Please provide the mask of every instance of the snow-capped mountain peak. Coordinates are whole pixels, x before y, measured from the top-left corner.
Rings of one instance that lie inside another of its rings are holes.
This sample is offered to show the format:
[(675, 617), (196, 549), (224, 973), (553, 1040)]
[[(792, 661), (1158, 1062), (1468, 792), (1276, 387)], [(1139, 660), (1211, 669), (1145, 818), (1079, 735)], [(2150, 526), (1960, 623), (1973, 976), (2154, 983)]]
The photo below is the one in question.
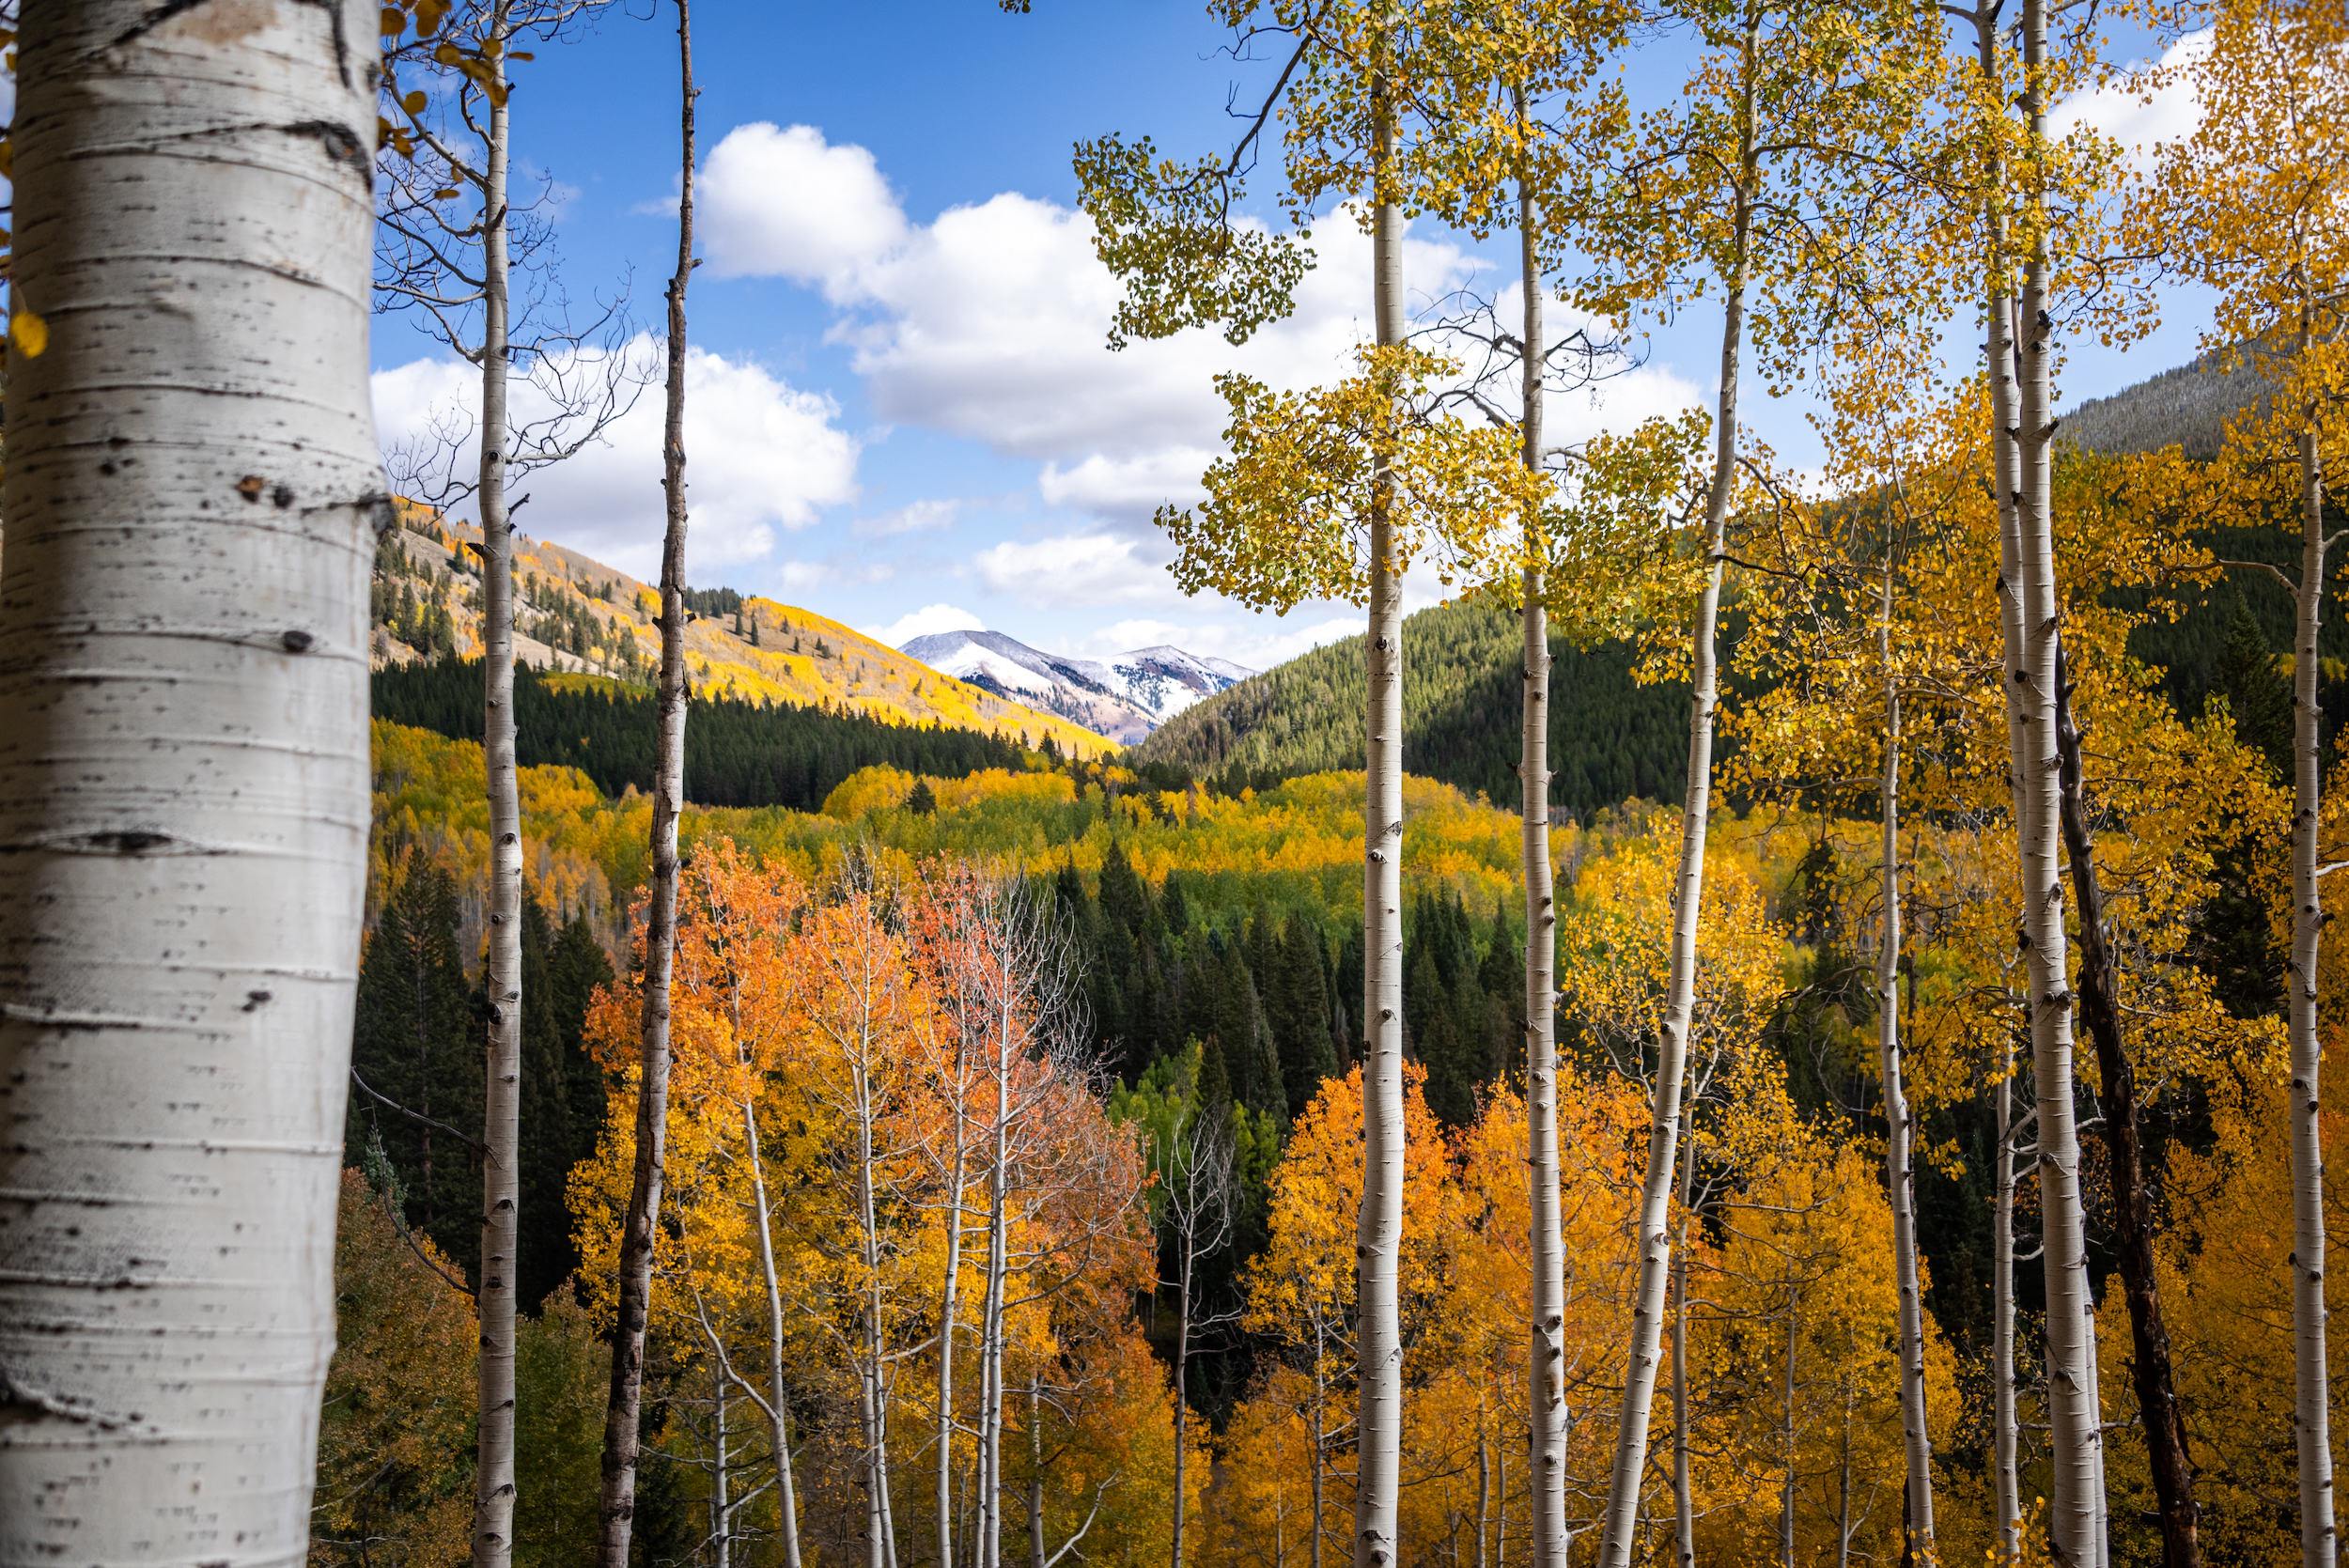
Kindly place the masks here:
[(1192, 655), (1171, 644), (1137, 649), (1098, 660), (1045, 653), (1000, 632), (973, 629), (914, 637), (899, 650), (957, 679), (1058, 714), (1124, 744), (1136, 744), (1167, 718), (1255, 673), (1230, 661)]

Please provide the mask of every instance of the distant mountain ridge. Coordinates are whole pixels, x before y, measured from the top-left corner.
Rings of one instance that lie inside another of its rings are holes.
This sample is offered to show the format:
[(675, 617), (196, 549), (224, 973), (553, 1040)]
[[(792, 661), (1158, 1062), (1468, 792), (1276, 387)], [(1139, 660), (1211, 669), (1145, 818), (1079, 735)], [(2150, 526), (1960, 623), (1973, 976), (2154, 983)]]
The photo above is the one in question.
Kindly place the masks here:
[[(1250, 677), (1180, 712), (1133, 750), (1132, 762), (1145, 770), (1155, 764), (1218, 784), (1230, 793), (1301, 774), (1363, 767), (1364, 638), (1357, 633)], [(1513, 808), (1517, 797), (1522, 666), (1520, 624), (1513, 614), (1483, 604), (1457, 603), (1418, 611), (1404, 623), (1404, 768)], [(1632, 678), (1633, 651), (1621, 642), (1584, 650), (1552, 638), (1551, 804), (1581, 815), (1633, 797), (1675, 800), (1684, 788), (1688, 741), (1686, 684), (1638, 685)]]
[[(1063, 753), (1091, 757), (1114, 750), (1097, 730), (994, 689), (941, 678), (941, 673), (842, 624), (805, 609), (726, 590), (690, 591), (684, 651), (695, 697), (794, 704), (899, 724), (938, 723), (1040, 744), (1050, 737)], [(568, 548), (517, 535), (515, 540), (516, 660), (547, 674), (603, 675), (647, 690), (659, 662), (658, 596), (652, 586)], [(406, 503), (400, 524), (379, 544), (372, 585), (370, 652), (373, 668), (481, 656), (479, 529)]]
[(1127, 746), (1140, 743), (1170, 717), (1256, 673), (1227, 660), (1199, 656), (1164, 644), (1116, 654), (1105, 661), (1045, 653), (997, 630), (967, 629), (924, 635), (903, 644), (898, 651), (968, 684), (1050, 712)]

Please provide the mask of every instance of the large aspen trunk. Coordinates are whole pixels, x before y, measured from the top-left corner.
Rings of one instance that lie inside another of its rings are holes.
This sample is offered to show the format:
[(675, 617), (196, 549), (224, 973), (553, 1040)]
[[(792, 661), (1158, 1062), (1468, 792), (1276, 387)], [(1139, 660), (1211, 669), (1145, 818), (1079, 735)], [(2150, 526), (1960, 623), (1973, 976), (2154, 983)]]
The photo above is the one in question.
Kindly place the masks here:
[(1893, 1224), (1898, 1310), (1902, 1418), (1906, 1453), (1907, 1560), (1929, 1563), (1936, 1560), (1931, 1438), (1927, 1424), (1922, 1314), (1914, 1205), (1913, 1126), (1903, 1080), (1898, 986), (1902, 935), (1900, 862), (1898, 857), (1901, 726), (1900, 696), (1893, 671), (1890, 629), (1892, 573), (1887, 565), (1879, 635), (1879, 657), (1884, 675), (1886, 724), (1881, 792), (1882, 926), (1877, 967), (1879, 1062), (1887, 1126), (1886, 1174)]
[[(2327, 1313), (2324, 1290), (2326, 1245), (2319, 1075), (2322, 1048), (2318, 1033), (2318, 961), (2323, 922), (2319, 863), (2321, 788), (2319, 644), (2326, 551), (2323, 524), (2324, 489), (2318, 441), (2322, 404), (2312, 401), (2299, 444), (2304, 535), (2295, 632), (2295, 805), (2292, 861), (2294, 923), (2289, 970), (2290, 1141), (2294, 1214), (2293, 1288), (2298, 1492), (2303, 1568), (2333, 1568), (2337, 1554), (2329, 1429)], [(2308, 363), (2310, 334), (2303, 320), (2300, 362)]]
[[(1387, 1568), (1399, 1560), (1398, 1531), (1402, 1378), (1398, 1289), (1406, 1152), (1403, 1107), (1401, 861), (1404, 826), (1401, 798), (1404, 660), (1400, 569), (1394, 560), (1393, 486), (1382, 460), (1375, 475), (1367, 638), (1365, 853), (1364, 1170), (1358, 1226), (1357, 1280), (1359, 1374), (1354, 1558), (1357, 1568)], [(1391, 92), (1382, 59), (1372, 84), (1375, 146), (1374, 276), (1377, 339), (1382, 349), (1405, 342), (1402, 276), (1403, 212), (1383, 188), (1393, 158)]]
[(1635, 1552), (1640, 1498), (1673, 1249), (1670, 1230), (1672, 1186), (1682, 1127), (1682, 1093), (1693, 1011), (1710, 792), (1712, 735), (1718, 694), (1716, 634), (1727, 520), (1735, 476), (1737, 403), (1756, 163), (1753, 148), (1753, 82), (1757, 68), (1757, 27), (1750, 23), (1744, 39), (1740, 163), (1734, 197), (1731, 272), (1726, 286), (1714, 469), (1707, 498), (1703, 551), (1703, 576), (1693, 625), (1689, 747), (1665, 1019), (1661, 1031), (1638, 1234), (1642, 1252), (1598, 1568), (1627, 1568)]
[(19, 13), (11, 307), (46, 319), (47, 351), (8, 357), (5, 574), (0, 584), (0, 1099), (10, 1130), (0, 1145), (0, 1562), (297, 1564), (306, 1556), (321, 1389), (334, 1343), (334, 1237), (368, 832), (367, 582), (378, 532), (392, 525), (367, 391), (376, 8), (345, 1), (256, 0), (226, 14), (120, 0), (30, 0)]
[(680, 869), (677, 839), (689, 691), (683, 643), (687, 507), (684, 439), (686, 333), (685, 301), (692, 262), (695, 139), (689, 0), (677, 0), (680, 79), (682, 93), (678, 261), (667, 291), (668, 353), (663, 451), (666, 514), (661, 588), (661, 660), (658, 702), (659, 732), (652, 814), (633, 1180), (621, 1242), (616, 1313), (602, 1460), (598, 1568), (628, 1568), (639, 1454), (643, 1372), (654, 1248), (664, 1183), (665, 1129), (670, 1069), (671, 988)]
[[(1533, 1568), (1564, 1568), (1569, 1543), (1565, 1503), (1565, 1419), (1563, 1315), (1564, 1294), (1558, 1162), (1558, 1097), (1555, 1027), (1555, 895), (1549, 842), (1550, 785), (1547, 743), (1550, 672), (1541, 562), (1542, 536), (1538, 507), (1530, 505), (1522, 521), (1526, 559), (1522, 581), (1521, 856), (1525, 913), (1525, 1021), (1531, 1279), (1529, 1353), (1531, 1498)], [(1530, 178), (1520, 177), (1518, 210), (1523, 307), (1522, 462), (1538, 475), (1542, 466), (1544, 300), (1535, 233), (1538, 218)], [(1520, 129), (1529, 119), (1522, 88), (1514, 97)]]
[(770, 1338), (768, 1413), (777, 1474), (779, 1533), (785, 1568), (801, 1568), (790, 1442), (788, 1390), (784, 1373), (784, 1313), (771, 1235), (771, 1217), (763, 1170), (763, 1158), (754, 1107), (747, 1100), (742, 1108), (757, 1227), (761, 1278), (768, 1308)]
[(2070, 703), (2072, 686), (2067, 661), (2059, 665), (2058, 707), (2062, 832), (2076, 897), (2081, 948), (2080, 1009), (2097, 1054), (2113, 1200), (2113, 1228), (2132, 1335), (2132, 1370), (2164, 1539), (2164, 1568), (2199, 1568), (2199, 1522), (2183, 1415), (2174, 1392), (2170, 1351), (2158, 1288), (2150, 1190), (2145, 1171), (2135, 1076), (2121, 1033), (2117, 967), (2106, 928), (2101, 890), (2085, 807), (2080, 736)]
[[(515, 1489), (516, 1268), (519, 1244), (519, 1137), (521, 1019), (521, 939), (523, 862), (513, 700), (512, 529), (506, 498), (509, 302), (506, 213), (511, 120), (502, 92), (491, 89), (483, 188), (484, 320), (477, 502), (482, 535), (484, 748), (490, 833), (487, 952), (484, 976), (487, 1019), (482, 1233), (476, 1295), (478, 1317), (476, 1502), (472, 1546), (473, 1568), (504, 1568), (511, 1561)], [(491, 11), (491, 36), (502, 43), (507, 36), (506, 6)], [(504, 84), (504, 58), (487, 62), (494, 83)]]
[[(2044, 222), (2033, 222), (2019, 303), (2016, 454), (2016, 545), (2012, 687), (2019, 704), (2015, 775), (2019, 795), (2020, 937), (2029, 972), (2046, 1309), (2046, 1365), (2053, 1496), (2049, 1518), (2052, 1548), (2067, 1568), (2092, 1568), (2103, 1560), (2104, 1526), (2100, 1409), (2093, 1358), (2093, 1301), (2090, 1291), (2074, 1098), (2073, 1024), (2061, 876), (2056, 705), (2061, 606), (2056, 580), (2051, 510), (2053, 325), (2048, 314), (2052, 248)], [(2022, 94), (2030, 145), (2045, 145), (2046, 0), (2023, 0), (2025, 78)]]

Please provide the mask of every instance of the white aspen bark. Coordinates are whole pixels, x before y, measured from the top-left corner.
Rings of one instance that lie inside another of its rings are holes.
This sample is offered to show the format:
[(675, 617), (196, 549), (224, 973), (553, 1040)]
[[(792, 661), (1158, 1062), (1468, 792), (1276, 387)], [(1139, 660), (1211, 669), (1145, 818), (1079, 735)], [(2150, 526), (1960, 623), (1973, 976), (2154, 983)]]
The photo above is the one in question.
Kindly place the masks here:
[[(1374, 475), (1369, 610), (1365, 652), (1367, 669), (1365, 843), (1364, 1172), (1358, 1226), (1357, 1280), (1359, 1368), (1354, 1558), (1356, 1568), (1385, 1568), (1398, 1560), (1402, 1365), (1398, 1296), (1406, 1156), (1403, 1102), (1401, 876), (1404, 649), (1400, 569), (1394, 558), (1393, 488), (1382, 458)], [(1393, 155), (1392, 110), (1382, 44), (1372, 85), (1375, 143), (1374, 283), (1377, 343), (1384, 349), (1405, 341), (1402, 270), (1403, 212), (1385, 189)]]
[(1183, 1226), (1183, 1253), (1180, 1278), (1174, 1389), (1175, 1397), (1172, 1551), (1172, 1568), (1183, 1568), (1186, 1524), (1188, 1397), (1187, 1368), (1192, 1282), (1195, 1263), (1194, 1226)]
[[(1550, 660), (1548, 645), (1538, 508), (1529, 508), (1522, 522), (1526, 558), (1522, 582), (1521, 860), (1526, 918), (1525, 977), (1531, 1270), (1529, 1396), (1533, 1568), (1563, 1568), (1567, 1547), (1563, 1325), (1564, 1284), (1559, 1189), (1555, 1020), (1555, 893), (1549, 844), (1550, 784), (1547, 744)], [(1536, 244), (1538, 216), (1530, 178), (1520, 178), (1518, 210), (1523, 310), (1522, 461), (1532, 474), (1541, 472), (1543, 434), (1543, 288)], [(1521, 87), (1514, 101), (1521, 131), (1529, 116)]]
[(1688, 1365), (1688, 1250), (1693, 1190), (1694, 1143), (1684, 1142), (1679, 1158), (1680, 1244), (1673, 1254), (1671, 1291), (1672, 1320), (1673, 1488), (1675, 1529), (1674, 1561), (1682, 1568), (1694, 1568), (1694, 1516)]
[(1491, 1474), (1485, 1405), (1481, 1394), (1477, 1441), (1477, 1465), (1478, 1485), (1476, 1519), (1476, 1568), (1488, 1568), (1487, 1545), (1491, 1508)]
[(681, 159), (678, 259), (667, 291), (668, 343), (664, 444), (665, 526), (661, 587), (661, 656), (658, 716), (659, 733), (653, 797), (633, 1179), (622, 1240), (600, 1485), (598, 1568), (628, 1568), (639, 1454), (643, 1364), (655, 1240), (663, 1188), (670, 1049), (671, 989), (680, 865), (677, 840), (689, 690), (684, 650), (685, 549), (688, 519), (683, 437), (687, 338), (685, 302), (692, 268), (695, 147), (689, 0), (677, 0), (681, 100)]
[[(2102, 1556), (2101, 1415), (2092, 1358), (2092, 1324), (2074, 1101), (2073, 1014), (2063, 915), (2056, 708), (2061, 605), (2056, 582), (2051, 509), (2053, 345), (2048, 305), (2051, 243), (2041, 223), (2025, 261), (2020, 304), (2016, 455), (2019, 647), (2015, 650), (2020, 717), (2020, 858), (2023, 937), (2030, 977), (2046, 1301), (2046, 1332), (2052, 1502), (2050, 1519), (2052, 1549), (2071, 1568), (2095, 1568)], [(2046, 0), (2024, 0), (2025, 111), (2032, 146), (2045, 144)]]
[(729, 1568), (731, 1512), (728, 1479), (727, 1381), (722, 1362), (714, 1356), (711, 1368), (713, 1388), (714, 1462), (710, 1503), (712, 1545), (715, 1568)]
[(1795, 1532), (1797, 1454), (1795, 1415), (1799, 1320), (1797, 1297), (1790, 1284), (1787, 1312), (1786, 1357), (1782, 1385), (1782, 1442), (1785, 1474), (1781, 1488), (1780, 1535), (1781, 1568), (1795, 1568)]
[(2012, 1046), (2008, 1046), (1998, 1088), (1998, 1125), (1999, 1131), (1993, 1244), (1994, 1340), (1993, 1346), (1995, 1498), (2000, 1562), (2012, 1568), (2021, 1561), (2019, 1479), (2017, 1469), (2017, 1423), (2015, 1361), (2014, 1214), (2016, 1175), (2011, 1118), (2014, 1065)]
[(1311, 1481), (1311, 1498), (1314, 1524), (1310, 1538), (1309, 1568), (1323, 1568), (1323, 1545), (1325, 1512), (1325, 1470), (1327, 1463), (1327, 1438), (1325, 1430), (1326, 1375), (1319, 1338), (1319, 1325), (1316, 1321), (1316, 1343), (1315, 1360), (1315, 1396), (1312, 1413), (1312, 1434), (1314, 1445), (1314, 1464)]
[(878, 1110), (868, 1070), (873, 1049), (869, 1037), (853, 1070), (859, 1145), (855, 1196), (860, 1234), (860, 1265), (864, 1274), (862, 1358), (864, 1482), (867, 1493), (867, 1568), (886, 1568), (892, 1556), (886, 1398), (886, 1307), (875, 1174)]
[(1716, 634), (1727, 517), (1735, 482), (1737, 406), (1756, 161), (1753, 149), (1753, 84), (1758, 69), (1758, 22), (1750, 22), (1743, 39), (1740, 163), (1734, 196), (1731, 273), (1726, 282), (1714, 471), (1707, 498), (1703, 552), (1704, 573), (1693, 627), (1690, 737), (1666, 1012), (1662, 1026), (1640, 1219), (1641, 1270), (1598, 1568), (1627, 1568), (1633, 1557), (1667, 1287), (1671, 1273), (1670, 1200), (1682, 1121), (1682, 1088), (1693, 1007), (1709, 808), (1712, 734), (1718, 693)]
[[(2327, 1313), (2324, 1291), (2326, 1244), (2319, 1071), (2318, 956), (2324, 921), (2319, 877), (2321, 772), (2318, 652), (2326, 553), (2323, 521), (2324, 490), (2318, 440), (2322, 404), (2312, 400), (2308, 423), (2298, 438), (2304, 534), (2295, 640), (2295, 814), (2293, 823), (2294, 919), (2289, 983), (2290, 1141), (2294, 1213), (2293, 1284), (2297, 1469), (2302, 1568), (2333, 1568), (2337, 1552), (2329, 1429)], [(2301, 362), (2307, 364), (2310, 334), (2304, 318), (2300, 337)]]
[(0, 1156), (0, 1563), (297, 1565), (306, 1558), (321, 1388), (334, 1343), (333, 1247), (368, 831), (366, 587), (378, 531), (392, 526), (367, 390), (376, 8), (344, 1), (259, 0), (224, 13), (116, 0), (30, 0), (19, 13), (11, 303), (46, 319), (47, 351), (8, 357), (6, 568), (0, 582), (0, 1100), (9, 1130)]
[(770, 1337), (768, 1413), (777, 1474), (779, 1529), (785, 1568), (801, 1568), (795, 1483), (790, 1446), (788, 1391), (784, 1374), (784, 1315), (771, 1235), (771, 1214), (763, 1172), (763, 1158), (754, 1108), (747, 1100), (742, 1107), (756, 1219), (761, 1275), (768, 1306)]
[(1931, 1436), (1927, 1425), (1922, 1318), (1914, 1204), (1913, 1123), (1903, 1081), (1898, 981), (1902, 940), (1901, 883), (1898, 851), (1902, 720), (1899, 691), (1893, 674), (1890, 632), (1892, 573), (1887, 563), (1877, 649), (1885, 678), (1885, 751), (1882, 778), (1881, 892), (1884, 908), (1877, 968), (1879, 1061), (1887, 1125), (1886, 1180), (1892, 1219), (1898, 1309), (1902, 1416), (1906, 1452), (1907, 1555), (1925, 1563), (1935, 1560)]
[(934, 1498), (938, 1565), (950, 1568), (957, 1562), (952, 1498), (954, 1438), (956, 1430), (955, 1348), (959, 1309), (959, 1269), (964, 1230), (962, 1203), (967, 1177), (967, 1156), (963, 1141), (963, 1104), (958, 1081), (954, 1107), (954, 1149), (947, 1202), (948, 1224), (939, 1321), (938, 1392), (934, 1436), (935, 1447)]
[(1840, 1460), (1836, 1568), (1849, 1568), (1852, 1533), (1851, 1511), (1853, 1391), (1847, 1380), (1845, 1387), (1845, 1407)]
[(978, 1568), (1001, 1568), (1001, 1483), (1000, 1454), (1003, 1389), (1004, 1300), (1007, 1283), (1009, 1124), (1012, 1113), (1010, 1080), (1012, 1066), (1007, 1019), (999, 1017), (992, 1072), (997, 1093), (988, 1182), (989, 1201), (986, 1296), (982, 1313), (978, 1468)]
[[(2022, 718), (2020, 573), (2017, 365), (2013, 303), (2007, 286), (2007, 244), (2002, 163), (1993, 154), (1984, 215), (1988, 257), (1985, 308), (1985, 370), (1990, 397), (1992, 466), (2000, 538), (1999, 613), (2001, 626), (2003, 706), (2009, 738), (2009, 796), (2019, 848), (2025, 814), (2022, 784), (2027, 756)], [(1998, 1087), (1999, 1167), (1994, 1225), (1994, 1491), (2001, 1561), (2011, 1568), (2022, 1560), (2015, 1344), (2014, 1214), (2016, 1181), (2013, 1097), (2015, 1064), (2011, 1032), (2006, 1038)], [(1982, 69), (1986, 81), (1997, 82), (1997, 12), (1985, 4), (1975, 11)]]
[[(1028, 1422), (1031, 1463), (1027, 1491), (1030, 1568), (1046, 1568), (1046, 1554), (1044, 1542), (1045, 1521), (1042, 1481), (1043, 1462), (1041, 1429), (1040, 1366), (1032, 1366), (1030, 1378)], [(1181, 1493), (1178, 1480), (1176, 1497), (1179, 1507)]]
[[(476, 1296), (478, 1317), (476, 1498), (472, 1545), (473, 1568), (506, 1568), (511, 1560), (516, 1487), (516, 1270), (519, 1243), (519, 1120), (522, 997), (521, 939), (523, 862), (513, 693), (512, 528), (505, 490), (509, 319), (507, 196), (510, 119), (503, 90), (503, 54), (486, 64), (492, 75), (483, 187), (484, 319), (477, 501), (482, 536), (484, 753), (490, 832), (486, 965), (487, 1020), (482, 1230)], [(490, 37), (502, 45), (509, 35), (506, 4), (491, 8)]]

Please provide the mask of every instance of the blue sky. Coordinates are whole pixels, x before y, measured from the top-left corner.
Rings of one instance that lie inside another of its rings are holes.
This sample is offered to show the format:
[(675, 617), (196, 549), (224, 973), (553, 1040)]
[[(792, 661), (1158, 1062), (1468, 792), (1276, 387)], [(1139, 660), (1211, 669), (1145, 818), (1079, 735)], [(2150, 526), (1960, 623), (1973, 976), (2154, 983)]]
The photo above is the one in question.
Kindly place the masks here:
[[(1048, 649), (1096, 655), (1162, 641), (1260, 667), (1360, 625), (1350, 606), (1306, 605), (1283, 620), (1175, 592), (1149, 514), (1160, 501), (1190, 499), (1222, 422), (1208, 377), (1230, 365), (1290, 385), (1328, 380), (1366, 330), (1367, 255), (1338, 222), (1320, 225), (1321, 258), (1295, 317), (1238, 351), (1204, 334), (1111, 354), (1101, 342), (1115, 287), (1095, 262), (1074, 203), (1071, 142), (1108, 131), (1154, 134), (1170, 152), (1208, 152), (1227, 140), (1226, 91), (1262, 87), (1259, 68), (1217, 54), (1223, 37), (1197, 3), (1042, 0), (1024, 17), (972, 0), (823, 7), (706, 0), (695, 9), (704, 259), (691, 290), (689, 578), (777, 597), (898, 641), (918, 631), (981, 623)], [(672, 213), (678, 136), (674, 9), (612, 7), (594, 29), (516, 68), (517, 162), (552, 182), (564, 287), (583, 301), (630, 279), (636, 320), (655, 331), (677, 245)], [(521, 527), (651, 577), (661, 526), (656, 386), (603, 445), (526, 481)], [(1552, 404), (1551, 424), (1568, 437), (1709, 397), (1718, 322), (1698, 312), (1651, 342), (1645, 367), (1611, 386), (1604, 406)], [(373, 359), (387, 442), (434, 405), (464, 396), (467, 375), (397, 316), (380, 319)], [(2154, 337), (2123, 356), (2077, 345), (2066, 400), (2110, 391), (2189, 356), (2201, 314), (2179, 297)], [(1464, 238), (1418, 229), (1407, 261), (1415, 294), (1500, 274)], [(1785, 455), (1811, 455), (1799, 408), (1749, 397), (1749, 416)], [(2126, 132), (2171, 129), (2175, 111), (2112, 102), (2097, 114)]]

